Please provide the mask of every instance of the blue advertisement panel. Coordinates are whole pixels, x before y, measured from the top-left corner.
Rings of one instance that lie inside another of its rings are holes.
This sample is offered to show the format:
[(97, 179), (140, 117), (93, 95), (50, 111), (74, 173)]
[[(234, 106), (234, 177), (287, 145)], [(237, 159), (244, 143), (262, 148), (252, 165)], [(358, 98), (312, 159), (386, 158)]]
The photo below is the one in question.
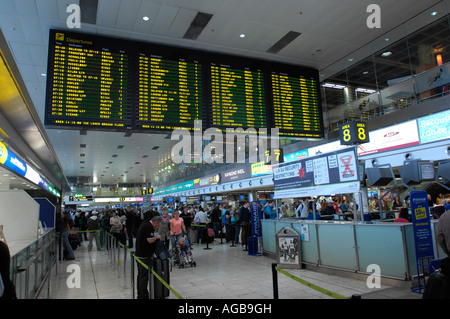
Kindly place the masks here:
[(432, 235), (430, 215), (428, 203), (427, 192), (425, 191), (410, 191), (410, 200), (413, 229), (415, 246), (416, 254), (416, 259), (425, 258), (434, 258), (434, 252), (433, 248)]
[(419, 132), (420, 143), (424, 143), (431, 142), (443, 139), (450, 138), (450, 110), (448, 111), (441, 112), (424, 117), (417, 119), (417, 121)]

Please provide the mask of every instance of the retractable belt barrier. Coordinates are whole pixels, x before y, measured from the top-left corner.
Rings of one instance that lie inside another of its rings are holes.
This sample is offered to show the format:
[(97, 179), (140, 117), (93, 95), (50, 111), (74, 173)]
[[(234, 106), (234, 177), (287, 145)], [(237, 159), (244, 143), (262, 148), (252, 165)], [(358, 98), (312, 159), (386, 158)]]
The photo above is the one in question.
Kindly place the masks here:
[(278, 282), (276, 278), (276, 272), (279, 272), (288, 277), (306, 286), (319, 292), (327, 295), (335, 299), (349, 299), (349, 298), (342, 296), (315, 285), (295, 276), (280, 268), (275, 264), (272, 264), (273, 279), (274, 287), (274, 299), (278, 299)]
[[(152, 269), (151, 270), (152, 274), (168, 289), (179, 299), (185, 299), (176, 291), (166, 282)], [(135, 254), (129, 248), (122, 244), (123, 243), (118, 242), (118, 244), (129, 252), (138, 263), (146, 269), (149, 270), (149, 268), (145, 263), (141, 261), (139, 257), (135, 256)], [(113, 235), (108, 232), (105, 233), (112, 238), (116, 238)]]

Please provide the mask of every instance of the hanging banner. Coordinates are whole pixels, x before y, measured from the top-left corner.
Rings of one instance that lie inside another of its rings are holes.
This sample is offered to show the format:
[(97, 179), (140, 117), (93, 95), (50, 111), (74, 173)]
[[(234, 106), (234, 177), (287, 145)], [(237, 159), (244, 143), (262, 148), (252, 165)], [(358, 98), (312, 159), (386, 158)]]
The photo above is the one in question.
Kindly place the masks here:
[(425, 258), (434, 258), (434, 254), (432, 237), (431, 224), (430, 214), (429, 210), (427, 192), (425, 191), (410, 191), (410, 200), (413, 229), (415, 246), (416, 254), (416, 259)]
[(337, 194), (358, 192), (360, 188), (357, 154), (356, 147), (350, 147), (337, 151), (318, 155), (295, 161), (280, 164), (273, 167), (274, 187), (274, 198), (284, 198), (314, 196), (318, 196), (326, 194)]

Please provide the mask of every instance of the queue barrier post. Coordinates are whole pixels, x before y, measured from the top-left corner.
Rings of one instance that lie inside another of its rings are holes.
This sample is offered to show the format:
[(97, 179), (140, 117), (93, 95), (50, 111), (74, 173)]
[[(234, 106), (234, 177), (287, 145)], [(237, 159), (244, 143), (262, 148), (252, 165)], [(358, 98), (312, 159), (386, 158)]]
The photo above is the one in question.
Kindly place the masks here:
[(134, 277), (135, 272), (134, 257), (133, 259), (134, 252), (132, 251), (130, 251), (131, 257), (130, 255), (131, 266), (131, 283), (132, 295), (132, 299), (135, 299), (135, 282)]
[(276, 263), (272, 263), (272, 273), (273, 285), (273, 289), (274, 299), (278, 300), (279, 299), (278, 288), (278, 277), (277, 270), (276, 271), (277, 264)]

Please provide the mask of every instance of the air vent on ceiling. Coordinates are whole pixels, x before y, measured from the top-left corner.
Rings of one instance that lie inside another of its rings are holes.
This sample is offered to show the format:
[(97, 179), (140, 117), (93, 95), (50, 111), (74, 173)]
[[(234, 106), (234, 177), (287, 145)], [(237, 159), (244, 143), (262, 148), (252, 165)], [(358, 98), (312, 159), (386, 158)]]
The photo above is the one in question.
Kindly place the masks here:
[(80, 148), (86, 148), (86, 144), (80, 144)]
[(293, 31), (290, 31), (284, 36), (276, 43), (270, 48), (265, 52), (269, 53), (273, 53), (275, 54), (277, 53), (289, 44), (298, 37), (301, 33)]
[(79, 1), (80, 5), (80, 14), (81, 22), (83, 23), (96, 24), (97, 13), (98, 7), (98, 0), (81, 0)]
[(155, 146), (151, 149), (154, 150), (155, 150), (159, 148), (159, 146)]
[(124, 136), (125, 137), (131, 137), (132, 133), (133, 132), (126, 132)]
[(201, 33), (209, 22), (213, 15), (208, 13), (198, 12), (196, 16), (190, 25), (188, 29), (182, 38), (196, 40)]
[(115, 154), (111, 156), (114, 158), (119, 157), (117, 156), (119, 155)]
[(124, 145), (118, 145), (117, 149), (123, 149), (124, 147)]
[(81, 155), (80, 153), (80, 157), (85, 157), (85, 154), (83, 152)]
[(146, 158), (150, 155), (143, 155), (142, 158)]

